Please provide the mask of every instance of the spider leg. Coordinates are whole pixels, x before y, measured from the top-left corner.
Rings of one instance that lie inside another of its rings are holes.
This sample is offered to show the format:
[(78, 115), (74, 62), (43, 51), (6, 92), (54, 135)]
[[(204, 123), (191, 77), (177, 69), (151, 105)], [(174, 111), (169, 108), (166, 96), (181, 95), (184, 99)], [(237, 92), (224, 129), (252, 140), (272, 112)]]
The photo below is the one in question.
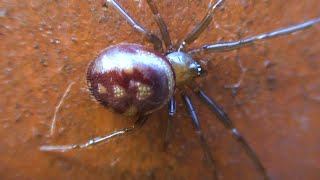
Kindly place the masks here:
[(187, 36), (179, 47), (179, 51), (183, 50), (185, 46), (186, 45), (191, 43), (195, 41), (198, 37), (204, 30), (208, 26), (212, 19), (213, 14), (212, 12), (224, 1), (222, 0), (218, 0), (214, 5), (212, 2), (212, 0), (211, 0), (209, 6), (209, 7), (205, 16), (202, 20)]
[(223, 124), (232, 134), (236, 141), (238, 141), (244, 149), (249, 157), (250, 157), (263, 176), (265, 180), (271, 180), (268, 176), (265, 168), (261, 162), (257, 155), (251, 148), (247, 142), (244, 138), (235, 127), (232, 121), (218, 104), (214, 102), (214, 100), (206, 95), (198, 86), (194, 85), (193, 89), (194, 91), (200, 98), (202, 100), (213, 110), (218, 117), (218, 118)]
[(173, 119), (175, 115), (176, 111), (176, 104), (174, 96), (172, 96), (169, 102), (168, 107), (168, 114), (167, 125), (164, 144), (164, 148), (166, 151), (167, 146), (168, 146), (171, 135)]
[(153, 1), (154, 0), (147, 0), (147, 2), (154, 16), (159, 28), (161, 33), (162, 39), (163, 40), (167, 50), (170, 50), (172, 48), (172, 44), (169, 33), (167, 29), (167, 27), (164, 21), (159, 12), (157, 7)]
[(201, 145), (205, 155), (207, 161), (212, 170), (214, 178), (214, 179), (218, 179), (215, 165), (215, 161), (211, 154), (210, 149), (203, 134), (203, 132), (200, 125), (198, 117), (190, 99), (187, 95), (183, 94), (182, 93), (182, 97), (184, 104), (186, 107), (192, 119), (192, 120), (196, 133), (200, 140)]
[(41, 146), (39, 149), (42, 151), (65, 151), (73, 149), (80, 149), (95, 145), (101, 142), (110, 140), (110, 139), (120, 135), (126, 134), (126, 133), (130, 132), (135, 129), (138, 128), (142, 127), (145, 122), (146, 122), (147, 118), (147, 116), (142, 116), (138, 118), (134, 125), (134, 126), (126, 128), (119, 130), (107, 135), (99, 137), (96, 137), (84, 143), (80, 144), (61, 145), (49, 145)]
[(133, 28), (138, 32), (142, 34), (146, 39), (146, 40), (150, 42), (154, 45), (154, 49), (160, 51), (164, 50), (163, 49), (162, 46), (162, 42), (157, 36), (150, 32), (149, 32), (138, 24), (126, 11), (122, 8), (116, 0), (105, 0), (105, 3), (109, 4), (119, 13), (123, 16), (123, 17), (131, 26)]
[(54, 114), (52, 119), (50, 131), (50, 135), (53, 136), (55, 129), (57, 118), (57, 114), (59, 110), (60, 110), (63, 103), (67, 95), (70, 91), (72, 86), (73, 86), (74, 82), (71, 82), (65, 91), (59, 102), (55, 108)]
[(251, 45), (258, 41), (266, 39), (274, 38), (280, 36), (288, 34), (308, 28), (315, 24), (320, 22), (320, 18), (316, 18), (302, 23), (291, 26), (273, 31), (268, 33), (262, 34), (244, 39), (236, 41), (224, 42), (220, 43), (203, 45), (202, 47), (190, 50), (188, 53), (194, 54), (192, 53), (209, 52), (217, 52), (228, 51), (237, 49)]

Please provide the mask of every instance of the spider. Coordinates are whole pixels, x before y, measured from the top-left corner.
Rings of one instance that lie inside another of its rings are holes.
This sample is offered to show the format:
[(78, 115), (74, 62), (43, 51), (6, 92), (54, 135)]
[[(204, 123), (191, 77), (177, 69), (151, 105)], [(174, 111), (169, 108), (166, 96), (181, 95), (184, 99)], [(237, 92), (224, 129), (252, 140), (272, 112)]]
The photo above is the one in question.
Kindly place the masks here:
[(122, 15), (132, 28), (139, 33), (148, 41), (153, 44), (154, 50), (147, 49), (141, 45), (135, 44), (123, 43), (106, 48), (93, 60), (90, 63), (87, 70), (87, 82), (89, 91), (94, 98), (103, 105), (118, 113), (128, 116), (134, 117), (137, 119), (133, 126), (116, 131), (101, 137), (94, 138), (82, 144), (60, 145), (49, 145), (41, 146), (39, 150), (46, 151), (64, 151), (79, 148), (85, 148), (114, 137), (128, 133), (135, 129), (143, 126), (147, 119), (149, 114), (168, 104), (168, 109), (169, 113), (168, 117), (166, 134), (164, 142), (166, 147), (169, 142), (172, 122), (176, 112), (175, 94), (180, 94), (184, 104), (192, 120), (193, 125), (201, 145), (208, 164), (212, 171), (215, 179), (218, 179), (214, 160), (201, 128), (198, 116), (187, 92), (187, 89), (191, 89), (204, 103), (210, 107), (217, 116), (220, 121), (232, 134), (235, 139), (241, 146), (252, 161), (265, 180), (269, 180), (270, 178), (265, 168), (257, 155), (234, 125), (232, 121), (219, 105), (202, 90), (194, 81), (195, 77), (204, 76), (206, 72), (198, 61), (192, 58), (193, 54), (229, 51), (252, 45), (256, 42), (259, 41), (284, 35), (308, 28), (315, 24), (320, 22), (320, 18), (313, 19), (295, 25), (259, 35), (239, 40), (212, 44), (207, 44), (195, 49), (187, 50), (186, 46), (195, 41), (198, 37), (208, 26), (212, 19), (214, 10), (221, 6), (224, 0), (219, 0), (215, 3), (210, 2), (209, 7), (205, 16), (202, 20), (187, 36), (180, 45), (173, 45), (165, 23), (161, 16), (155, 3), (151, 0), (146, 0), (154, 16), (161, 33), (162, 40), (138, 24), (121, 6), (116, 0), (105, 0), (105, 3), (109, 5)]

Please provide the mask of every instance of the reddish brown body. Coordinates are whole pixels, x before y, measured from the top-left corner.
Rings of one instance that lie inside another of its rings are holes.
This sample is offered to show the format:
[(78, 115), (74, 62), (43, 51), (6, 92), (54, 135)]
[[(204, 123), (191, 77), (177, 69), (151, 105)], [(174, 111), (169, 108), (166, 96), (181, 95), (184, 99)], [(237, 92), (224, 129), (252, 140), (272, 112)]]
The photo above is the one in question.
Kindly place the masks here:
[(175, 83), (173, 69), (166, 57), (156, 52), (150, 50), (140, 45), (126, 43), (108, 47), (101, 52), (89, 65), (87, 72), (87, 80), (89, 89), (94, 98), (105, 106), (110, 108), (119, 113), (130, 116), (147, 114), (150, 113), (166, 104), (170, 97), (173, 95)]

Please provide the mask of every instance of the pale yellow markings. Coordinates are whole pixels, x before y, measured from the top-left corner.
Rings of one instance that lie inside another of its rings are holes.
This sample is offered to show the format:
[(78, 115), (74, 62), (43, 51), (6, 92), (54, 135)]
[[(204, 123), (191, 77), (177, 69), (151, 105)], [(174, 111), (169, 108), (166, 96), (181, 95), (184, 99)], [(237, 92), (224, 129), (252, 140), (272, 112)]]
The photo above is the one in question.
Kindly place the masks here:
[(174, 90), (175, 84), (175, 82), (173, 70), (172, 70), (170, 65), (162, 59), (156, 56), (155, 54), (151, 53), (141, 52), (141, 54), (148, 54), (148, 57), (153, 56), (155, 61), (157, 61), (157, 63), (159, 63), (154, 65), (159, 66), (159, 68), (163, 68), (165, 71), (166, 76), (168, 80), (168, 91), (169, 91), (168, 95), (161, 105), (159, 107), (146, 112), (145, 114), (148, 114), (157, 110), (158, 109), (159, 109), (165, 105), (167, 103), (174, 93), (175, 89)]
[(150, 86), (143, 84), (139, 82), (136, 83), (136, 84), (138, 88), (138, 91), (136, 97), (139, 100), (143, 100), (147, 98), (152, 95), (152, 91), (150, 87)]
[(107, 89), (102, 85), (99, 83), (98, 86), (98, 91), (100, 94), (104, 94), (107, 93)]
[(133, 74), (133, 68), (132, 67), (124, 69), (124, 72), (128, 74)]
[(115, 85), (114, 87), (113, 85), (113, 89), (114, 97), (118, 97), (119, 98), (124, 96), (125, 95), (125, 91), (124, 88), (120, 87), (122, 86)]

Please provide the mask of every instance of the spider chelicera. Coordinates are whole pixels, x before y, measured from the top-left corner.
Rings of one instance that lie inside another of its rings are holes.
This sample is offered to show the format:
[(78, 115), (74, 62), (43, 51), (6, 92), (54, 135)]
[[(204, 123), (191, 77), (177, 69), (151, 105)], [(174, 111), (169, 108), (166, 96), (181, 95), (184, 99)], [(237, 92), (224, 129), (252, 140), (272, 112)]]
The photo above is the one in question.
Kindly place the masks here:
[(155, 4), (152, 0), (146, 0), (154, 16), (161, 33), (162, 40), (152, 33), (142, 27), (122, 8), (116, 0), (105, 0), (106, 3), (114, 8), (135, 30), (143, 35), (147, 41), (153, 44), (155, 50), (150, 50), (138, 44), (134, 44), (124, 43), (109, 47), (105, 49), (93, 60), (90, 63), (87, 70), (87, 79), (88, 87), (92, 96), (103, 105), (118, 113), (138, 118), (132, 127), (125, 128), (104, 136), (94, 138), (83, 144), (59, 145), (48, 145), (39, 147), (43, 151), (64, 151), (79, 148), (84, 148), (123, 134), (127, 133), (143, 125), (149, 114), (162, 107), (168, 103), (169, 112), (166, 135), (164, 142), (165, 146), (168, 144), (172, 125), (172, 121), (176, 112), (176, 107), (174, 95), (179, 93), (191, 117), (196, 133), (199, 138), (206, 158), (212, 170), (214, 178), (218, 180), (215, 166), (215, 162), (202, 131), (197, 114), (189, 97), (186, 89), (190, 89), (206, 104), (213, 110), (223, 125), (230, 131), (237, 142), (239, 142), (247, 154), (252, 160), (261, 174), (266, 180), (270, 179), (265, 168), (256, 154), (250, 147), (244, 138), (234, 126), (233, 123), (224, 111), (216, 104), (214, 100), (206, 95), (194, 81), (196, 77), (206, 74), (205, 70), (201, 67), (200, 63), (192, 58), (193, 54), (227, 51), (238, 49), (247, 46), (251, 45), (258, 41), (284, 35), (310, 27), (314, 24), (320, 22), (320, 18), (313, 19), (305, 22), (271, 32), (239, 40), (205, 45), (195, 49), (187, 50), (186, 46), (195, 41), (208, 25), (212, 19), (213, 11), (222, 4), (223, 0), (219, 0), (215, 3), (210, 3), (206, 15), (203, 19), (184, 40), (180, 45), (174, 46), (171, 41), (167, 28)]

